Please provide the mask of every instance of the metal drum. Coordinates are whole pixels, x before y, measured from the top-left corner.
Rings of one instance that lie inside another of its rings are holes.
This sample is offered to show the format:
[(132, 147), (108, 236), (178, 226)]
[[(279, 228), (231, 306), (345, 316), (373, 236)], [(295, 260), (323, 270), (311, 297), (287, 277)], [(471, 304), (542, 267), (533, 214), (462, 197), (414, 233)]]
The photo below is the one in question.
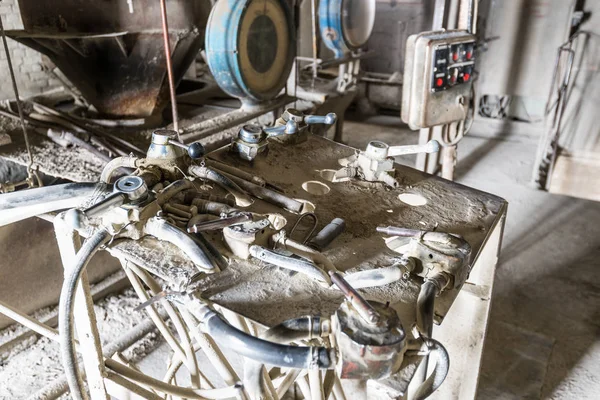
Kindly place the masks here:
[(239, 98), (246, 103), (256, 103), (274, 98), (283, 88), (291, 69), (295, 55), (295, 31), (291, 12), (285, 1), (273, 0), (219, 0), (210, 14), (206, 34), (206, 52), (208, 65), (216, 81), (223, 90), (231, 96)]
[(365, 45), (371, 34), (374, 25), (376, 8), (376, 0), (321, 0), (319, 7), (319, 20), (321, 35), (326, 46), (334, 52), (336, 58), (341, 58), (344, 54), (357, 49)]

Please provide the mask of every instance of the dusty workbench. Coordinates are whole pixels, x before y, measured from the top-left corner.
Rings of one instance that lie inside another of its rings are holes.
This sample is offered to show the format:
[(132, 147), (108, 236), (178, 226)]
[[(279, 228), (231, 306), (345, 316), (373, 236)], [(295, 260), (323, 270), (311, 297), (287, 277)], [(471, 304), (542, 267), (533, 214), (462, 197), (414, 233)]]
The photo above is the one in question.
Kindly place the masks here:
[[(322, 177), (330, 177), (330, 170), (339, 169), (338, 159), (354, 154), (354, 149), (317, 136), (310, 136), (307, 142), (291, 146), (271, 140), (268, 155), (251, 163), (241, 160), (226, 147), (209, 154), (209, 158), (221, 161), (259, 176), (284, 189), (287, 196), (313, 204), (319, 230), (337, 216), (346, 220), (346, 231), (324, 252), (338, 269), (346, 272), (390, 266), (401, 255), (389, 249), (403, 243), (388, 246), (384, 237), (376, 232), (376, 226), (387, 225), (454, 233), (463, 236), (472, 247), (473, 276), (485, 275), (486, 284), (475, 290), (478, 281), (468, 280), (469, 292), (477, 292), (479, 297), (490, 291), (492, 280), (507, 203), (501, 198), (400, 165), (396, 166), (401, 186), (394, 191), (378, 183), (352, 182), (332, 183)], [(273, 326), (285, 320), (305, 315), (332, 315), (342, 301), (341, 292), (323, 286), (306, 277), (255, 261), (243, 261), (232, 257), (218, 234), (208, 237), (231, 261), (229, 268), (219, 273), (210, 275), (195, 283), (205, 297), (226, 308), (265, 326)], [(113, 254), (127, 257), (180, 288), (195, 279), (198, 271), (179, 250), (166, 243), (160, 243), (148, 238), (138, 242), (121, 241), (109, 249)], [(407, 332), (415, 322), (415, 309), (421, 281), (410, 278), (383, 287), (360, 290), (368, 300), (388, 302), (396, 309)], [(479, 338), (474, 346), (482, 347), (489, 303), (477, 298), (479, 316), (461, 315), (460, 323), (470, 337)], [(443, 292), (436, 301), (435, 317), (438, 324), (448, 314), (460, 291), (456, 289)], [(390, 394), (402, 394), (414, 369), (414, 360), (406, 360), (407, 369), (384, 385)], [(257, 199), (250, 208), (253, 212), (282, 214), (288, 221), (288, 232), (299, 216)], [(426, 205), (412, 206), (399, 200), (399, 195), (408, 193), (422, 197)], [(320, 194), (309, 193), (302, 188), (304, 182), (319, 182)], [(299, 240), (305, 234), (298, 230), (294, 235)], [(469, 327), (470, 320), (479, 321), (477, 326)], [(474, 356), (478, 366), (480, 352)]]
[[(507, 203), (501, 198), (396, 164), (400, 188), (392, 190), (382, 184), (353, 181), (333, 183), (328, 180), (332, 171), (340, 168), (337, 160), (356, 153), (354, 149), (317, 136), (310, 136), (307, 142), (291, 146), (271, 139), (268, 154), (250, 163), (241, 160), (226, 147), (212, 152), (208, 156), (264, 178), (269, 182), (285, 190), (287, 196), (309, 203), (318, 219), (318, 230), (338, 216), (346, 221), (346, 231), (324, 252), (341, 271), (353, 271), (390, 266), (401, 255), (389, 248), (403, 245), (397, 241), (386, 244), (385, 238), (375, 230), (377, 226), (386, 225), (454, 233), (463, 236), (472, 247), (472, 276), (477, 276), (481, 282), (470, 278), (467, 283), (469, 293), (476, 293), (477, 305), (467, 309), (478, 315), (459, 315), (459, 326), (464, 332), (454, 332), (474, 338), (470, 346), (476, 349), (468, 363), (478, 368), (486, 325), (493, 275)], [(304, 276), (254, 261), (242, 261), (231, 256), (220, 235), (210, 235), (209, 239), (231, 262), (228, 268), (218, 274), (210, 275), (195, 283), (205, 296), (217, 304), (265, 326), (273, 326), (285, 320), (305, 315), (332, 315), (343, 300), (340, 292), (323, 286)], [(178, 249), (168, 243), (146, 238), (137, 242), (123, 240), (114, 242), (109, 250), (114, 255), (127, 258), (163, 278), (175, 288), (182, 288), (197, 278), (198, 270)], [(83, 150), (77, 150), (76, 159), (71, 161), (73, 151), (57, 150), (55, 143), (37, 139), (33, 146), (38, 151), (47, 148), (54, 158), (56, 150), (61, 154), (56, 164), (41, 162), (43, 172), (77, 181), (95, 180), (103, 166)], [(368, 300), (389, 302), (398, 313), (407, 332), (415, 322), (415, 306), (420, 286), (420, 280), (410, 279), (377, 288), (365, 289), (361, 291)], [(415, 367), (415, 360), (407, 360), (401, 373), (381, 386), (390, 396), (404, 393)], [(443, 292), (436, 301), (435, 322), (442, 322), (459, 295), (459, 289)], [(257, 199), (250, 210), (261, 213), (280, 213), (288, 220), (288, 232), (300, 216)], [(17, 143), (0, 149), (1, 156), (23, 164), (26, 160)], [(413, 194), (421, 197), (423, 205), (413, 206), (399, 200), (401, 194)], [(305, 182), (317, 182), (318, 192), (310, 193), (302, 188)], [(303, 234), (302, 227), (294, 235), (299, 239)], [(77, 168), (66, 168), (65, 164), (77, 165)], [(477, 378), (471, 383), (474, 393)]]

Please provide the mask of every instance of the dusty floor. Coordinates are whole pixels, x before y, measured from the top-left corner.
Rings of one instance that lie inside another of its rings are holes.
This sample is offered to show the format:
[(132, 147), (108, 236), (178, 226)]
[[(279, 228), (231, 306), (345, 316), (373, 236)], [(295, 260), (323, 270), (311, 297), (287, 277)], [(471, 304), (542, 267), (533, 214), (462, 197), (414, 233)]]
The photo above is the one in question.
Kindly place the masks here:
[[(600, 265), (600, 204), (536, 191), (528, 185), (537, 143), (529, 138), (512, 137), (502, 140), (481, 138), (474, 132), (459, 146), (458, 182), (505, 197), (509, 202), (509, 214), (505, 233), (503, 250), (496, 277), (489, 330), (482, 367), (479, 399), (596, 399), (600, 390), (600, 346), (595, 345), (600, 323), (597, 315), (600, 308), (600, 275), (595, 272)], [(362, 149), (373, 136), (390, 144), (416, 143), (417, 135), (398, 128), (398, 119), (379, 118), (371, 121), (377, 125), (346, 122), (345, 143)], [(5, 361), (0, 363), (0, 378), (12, 379), (30, 374), (13, 375)], [(35, 370), (35, 365), (44, 369), (44, 359), (37, 361), (23, 359), (20, 365)], [(110, 302), (129, 301), (126, 297), (111, 297)], [(16, 398), (13, 393), (3, 393), (0, 398)], [(34, 347), (49, 345), (40, 340)], [(404, 162), (409, 165), (414, 161), (408, 157)], [(30, 385), (25, 379), (20, 385)], [(165, 366), (153, 365), (159, 370)]]
[[(503, 247), (496, 276), (488, 336), (484, 352), (478, 399), (482, 400), (527, 399), (598, 399), (600, 391), (600, 343), (599, 339), (600, 323), (600, 224), (600, 203), (540, 192), (533, 189), (529, 184), (537, 143), (530, 138), (514, 137), (501, 140), (478, 137), (476, 131), (460, 144), (456, 179), (461, 183), (496, 194), (509, 201), (509, 209)], [(395, 121), (385, 118), (379, 118), (373, 121), (385, 124), (376, 129), (369, 125), (347, 123), (345, 141), (350, 145), (363, 148), (372, 134), (391, 144), (400, 144), (417, 140), (417, 136), (390, 126)]]

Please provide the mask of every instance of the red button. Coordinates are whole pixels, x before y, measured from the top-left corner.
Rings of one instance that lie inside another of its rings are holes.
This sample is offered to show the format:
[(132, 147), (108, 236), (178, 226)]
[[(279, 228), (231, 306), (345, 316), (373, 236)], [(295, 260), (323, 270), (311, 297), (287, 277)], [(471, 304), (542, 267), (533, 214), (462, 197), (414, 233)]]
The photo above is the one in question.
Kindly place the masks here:
[(439, 87), (441, 87), (443, 84), (443, 79), (441, 78), (437, 78), (436, 82), (436, 86)]
[(463, 79), (465, 82), (469, 81), (470, 77), (470, 74), (468, 73), (464, 73), (463, 78)]
[(469, 61), (472, 57), (472, 52), (467, 52), (466, 55), (466, 57)]
[(456, 81), (456, 76), (452, 75), (454, 76), (450, 76), (452, 77), (450, 78), (452, 83), (455, 83)]
[(457, 61), (459, 56), (458, 57), (458, 53), (453, 53), (452, 55), (452, 59), (455, 61)]

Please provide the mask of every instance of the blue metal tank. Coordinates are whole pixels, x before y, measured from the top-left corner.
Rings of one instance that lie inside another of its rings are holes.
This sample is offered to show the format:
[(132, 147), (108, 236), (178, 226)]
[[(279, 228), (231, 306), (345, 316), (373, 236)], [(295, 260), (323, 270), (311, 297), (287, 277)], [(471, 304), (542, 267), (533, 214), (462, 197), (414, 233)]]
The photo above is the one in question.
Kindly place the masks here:
[(364, 46), (370, 37), (373, 27), (375, 18), (376, 0), (321, 0), (319, 6), (318, 13), (320, 30), (322, 39), (326, 46), (334, 52), (336, 58), (341, 58), (347, 53)]

